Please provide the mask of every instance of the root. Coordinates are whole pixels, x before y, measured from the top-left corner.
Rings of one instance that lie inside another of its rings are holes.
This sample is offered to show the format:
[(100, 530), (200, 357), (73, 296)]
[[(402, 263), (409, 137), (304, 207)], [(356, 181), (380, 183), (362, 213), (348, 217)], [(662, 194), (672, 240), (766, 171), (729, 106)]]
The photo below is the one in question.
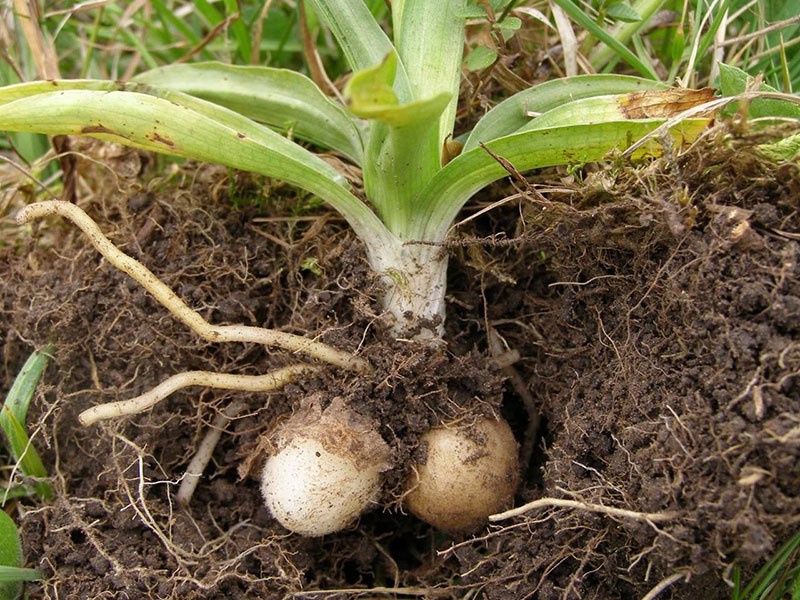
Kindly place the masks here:
[(306, 354), (327, 363), (343, 368), (360, 372), (370, 372), (370, 367), (366, 361), (317, 341), (289, 333), (258, 327), (239, 325), (212, 325), (183, 301), (153, 273), (138, 261), (118, 249), (102, 232), (95, 222), (82, 210), (75, 205), (65, 201), (43, 201), (26, 206), (17, 213), (16, 220), (20, 225), (35, 219), (57, 215), (69, 220), (85, 233), (94, 247), (115, 267), (130, 276), (146, 289), (161, 305), (203, 339), (212, 342), (250, 342)]
[(242, 402), (234, 402), (228, 406), (215, 417), (208, 431), (201, 442), (187, 469), (176, 496), (178, 503), (184, 506), (188, 505), (194, 492), (220, 438), (226, 424), (243, 410), (245, 406)]
[(311, 365), (300, 364), (282, 368), (264, 375), (241, 375), (202, 371), (191, 371), (174, 375), (146, 393), (128, 400), (97, 405), (82, 412), (79, 416), (80, 423), (87, 426), (102, 420), (141, 413), (150, 408), (174, 392), (185, 387), (194, 386), (240, 391), (263, 392), (274, 391), (293, 381), (300, 375), (319, 370)]
[(643, 595), (642, 600), (654, 600), (663, 592), (679, 580), (687, 578), (687, 574), (678, 572), (680, 573), (675, 573), (667, 577), (661, 581), (644, 596)]
[(601, 513), (610, 516), (638, 520), (653, 523), (669, 521), (677, 517), (677, 513), (670, 512), (658, 513), (644, 513), (601, 505), (566, 499), (550, 498), (542, 498), (516, 508), (489, 516), (489, 522), (496, 522), (515, 517), (540, 508), (553, 507), (572, 508), (585, 511)]

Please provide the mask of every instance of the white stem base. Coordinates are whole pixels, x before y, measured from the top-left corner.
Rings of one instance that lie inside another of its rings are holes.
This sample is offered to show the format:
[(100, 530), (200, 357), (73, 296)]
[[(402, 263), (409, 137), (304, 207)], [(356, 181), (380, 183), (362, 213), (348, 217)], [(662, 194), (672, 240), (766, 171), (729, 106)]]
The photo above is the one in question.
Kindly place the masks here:
[(385, 286), (382, 304), (391, 319), (391, 333), (399, 338), (406, 337), (419, 340), (440, 339), (444, 332), (446, 280), (448, 260), (448, 252), (444, 246), (409, 243), (404, 245), (400, 244), (390, 252), (383, 251), (371, 253), (370, 259), (373, 269), (381, 275)]

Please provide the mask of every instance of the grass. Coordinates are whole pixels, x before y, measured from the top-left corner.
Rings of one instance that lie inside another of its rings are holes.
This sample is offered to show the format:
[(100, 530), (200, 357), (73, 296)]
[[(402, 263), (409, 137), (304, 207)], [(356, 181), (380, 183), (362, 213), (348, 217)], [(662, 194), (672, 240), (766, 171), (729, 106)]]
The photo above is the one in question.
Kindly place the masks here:
[(32, 353), (17, 376), (0, 411), (0, 428), (11, 457), (15, 464), (12, 471), (21, 474), (24, 480), (20, 483), (9, 481), (4, 489), (0, 488), (0, 505), (6, 504), (9, 499), (27, 495), (34, 495), (44, 500), (53, 496), (51, 486), (45, 480), (48, 475), (43, 463), (35, 449), (26, 430), (27, 413), (36, 388), (48, 363), (50, 349), (41, 352), (37, 351)]
[[(47, 472), (26, 431), (26, 419), (31, 400), (49, 359), (49, 350), (42, 352), (33, 352), (17, 376), (0, 411), (0, 424), (10, 456), (16, 464), (10, 470), (23, 476), (17, 482), (12, 476), (0, 490), (0, 506), (10, 505), (13, 500), (29, 496), (47, 500), (52, 496), (52, 487), (42, 479), (47, 477)], [(23, 568), (22, 546), (16, 523), (5, 511), (0, 510), (0, 600), (14, 600), (21, 594), (23, 582), (41, 579), (41, 573), (34, 569)]]
[(743, 584), (741, 580), (741, 570), (737, 567), (734, 571), (734, 587), (731, 600), (800, 600), (800, 530), (795, 535), (778, 550), (775, 554), (755, 575), (748, 583)]

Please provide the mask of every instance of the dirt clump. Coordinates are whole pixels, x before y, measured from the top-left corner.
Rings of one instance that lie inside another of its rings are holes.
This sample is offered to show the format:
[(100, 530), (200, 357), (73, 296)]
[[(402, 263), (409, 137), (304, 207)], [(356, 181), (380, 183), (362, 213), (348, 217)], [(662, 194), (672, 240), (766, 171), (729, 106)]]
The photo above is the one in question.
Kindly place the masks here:
[[(55, 500), (49, 504), (23, 503), (21, 521), (28, 562), (44, 571), (45, 581), (28, 586), (31, 598), (76, 597), (181, 598), (406, 597), (459, 598), (479, 590), (484, 598), (639, 598), (663, 580), (671, 583), (659, 598), (727, 598), (725, 576), (733, 563), (751, 572), (795, 530), (800, 522), (800, 282), (800, 179), (797, 162), (775, 163), (761, 157), (756, 148), (767, 137), (719, 128), (688, 150), (641, 165), (585, 169), (580, 180), (564, 170), (533, 174), (514, 200), (461, 226), (451, 248), (447, 348), (428, 349), (385, 338), (362, 248), (337, 216), (271, 181), (190, 164), (166, 181), (146, 170), (121, 176), (80, 202), (115, 242), (146, 264), (209, 321), (273, 327), (315, 337), (369, 359), (376, 375), (362, 378), (329, 368), (269, 396), (189, 388), (175, 394), (147, 413), (82, 429), (75, 415), (91, 404), (135, 396), (176, 372), (198, 369), (257, 374), (291, 363), (292, 357), (249, 344), (215, 345), (200, 341), (125, 276), (108, 267), (71, 227), (52, 220), (1, 248), (0, 319), (4, 333), (3, 392), (32, 348), (54, 343), (55, 357), (36, 398), (34, 442), (54, 475)], [(237, 469), (258, 447), (258, 440), (311, 393), (345, 398), (350, 407), (377, 421), (399, 467), (389, 473), (380, 505), (351, 529), (315, 541), (288, 534), (267, 515), (254, 477), (240, 478)], [(516, 505), (551, 497), (574, 504), (533, 509), (468, 536), (446, 536), (399, 510), (400, 496), (417, 440), (431, 425), (466, 414), (504, 414), (527, 456)], [(216, 412), (235, 399), (248, 408), (230, 424), (188, 509), (173, 502), (179, 480)], [(509, 188), (498, 185), (485, 196), (494, 200)]]

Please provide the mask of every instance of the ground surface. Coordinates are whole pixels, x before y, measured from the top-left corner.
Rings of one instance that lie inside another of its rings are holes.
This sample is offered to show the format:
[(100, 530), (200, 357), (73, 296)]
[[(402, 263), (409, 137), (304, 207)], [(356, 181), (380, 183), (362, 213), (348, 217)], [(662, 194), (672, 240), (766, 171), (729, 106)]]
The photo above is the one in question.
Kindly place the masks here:
[[(213, 392), (194, 388), (176, 394), (146, 414), (83, 429), (75, 415), (90, 404), (136, 396), (175, 372), (194, 369), (261, 374), (292, 359), (251, 345), (201, 343), (127, 278), (108, 267), (73, 229), (55, 220), (43, 223), (33, 237), (4, 220), (0, 283), (3, 393), (32, 349), (54, 342), (56, 355), (37, 397), (35, 442), (53, 475), (57, 498), (48, 504), (23, 503), (21, 523), (29, 564), (43, 569), (46, 580), (29, 588), (30, 598), (340, 598), (363, 597), (635, 599), (672, 575), (681, 575), (658, 598), (727, 598), (726, 568), (736, 563), (751, 571), (800, 526), (800, 176), (797, 164), (775, 164), (759, 158), (753, 147), (766, 140), (751, 132), (718, 131), (681, 155), (636, 168), (620, 165), (584, 174), (583, 182), (564, 172), (531, 177), (516, 199), (460, 227), (452, 248), (447, 350), (429, 350), (383, 338), (372, 282), (359, 245), (335, 215), (299, 204), (284, 187), (195, 165), (167, 177), (132, 153), (103, 157), (107, 169), (86, 162), (81, 204), (118, 245), (147, 264), (210, 321), (270, 326), (314, 336), (362, 355), (376, 366), (376, 376), (362, 379), (331, 369), (271, 395)], [(396, 469), (389, 473), (382, 503), (352, 530), (314, 541), (287, 534), (260, 504), (257, 479), (237, 472), (264, 434), (304, 396), (319, 392), (328, 398), (342, 396), (355, 409), (380, 421), (382, 434), (395, 452)], [(399, 512), (396, 500), (417, 438), (431, 423), (467, 413), (502, 412), (512, 424), (527, 462), (516, 505), (549, 496), (665, 516), (657, 522), (572, 508), (540, 508), (466, 536), (448, 537)], [(245, 415), (230, 424), (188, 509), (177, 506), (173, 495), (195, 448), (217, 411), (236, 398), (247, 404)], [(519, 353), (517, 362), (494, 361), (488, 337), (495, 334), (501, 350)], [(482, 198), (487, 203), (509, 193), (500, 185)], [(525, 395), (542, 415), (536, 429)]]

